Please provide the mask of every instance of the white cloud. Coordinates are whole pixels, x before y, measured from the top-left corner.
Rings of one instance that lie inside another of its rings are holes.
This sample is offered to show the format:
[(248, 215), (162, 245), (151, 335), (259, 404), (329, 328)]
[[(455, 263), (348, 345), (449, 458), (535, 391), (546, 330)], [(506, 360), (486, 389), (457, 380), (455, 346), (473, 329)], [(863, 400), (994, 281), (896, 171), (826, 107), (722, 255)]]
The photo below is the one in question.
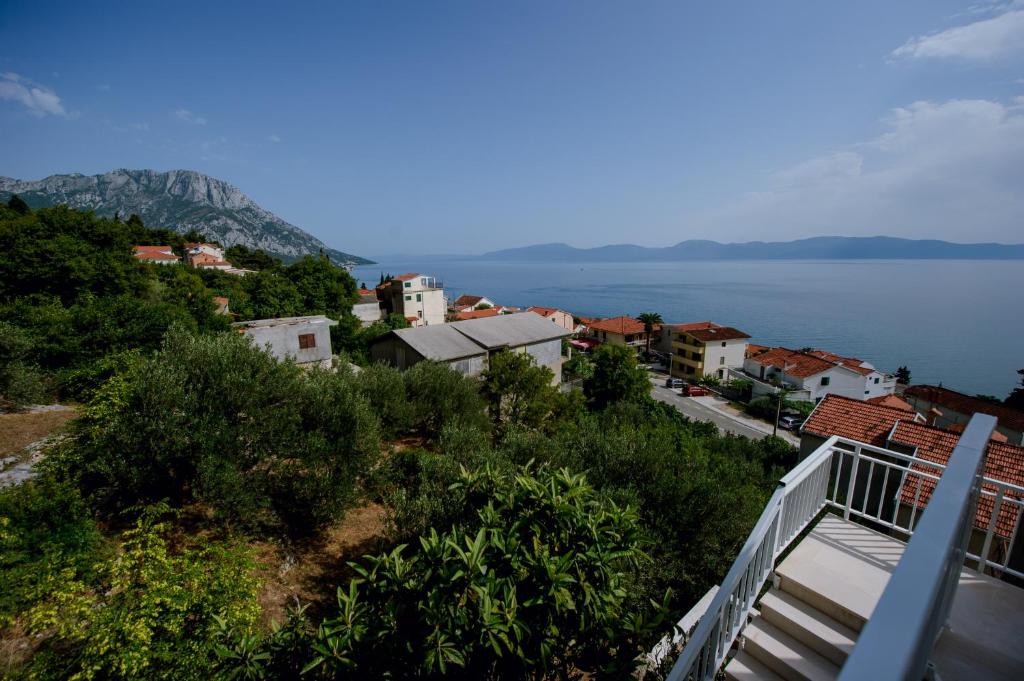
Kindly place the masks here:
[(1012, 103), (984, 100), (919, 101), (894, 110), (882, 119), (886, 132), (849, 149), (811, 159), (769, 175), (765, 190), (749, 193), (731, 205), (690, 221), (720, 237), (747, 238), (753, 233), (792, 238), (824, 234), (861, 235), (885, 234), (923, 238), (941, 238), (957, 241), (991, 240), (1024, 242), (1019, 226), (1024, 209), (1024, 114), (1015, 98)]
[(69, 116), (62, 103), (60, 98), (52, 89), (34, 82), (15, 73), (5, 72), (0, 75), (0, 99), (18, 102), (26, 108), (30, 114), (41, 117), (47, 115)]
[(279, 143), (281, 142), (281, 138), (276, 134), (271, 134), (267, 139), (271, 142), (275, 143)]
[(1024, 8), (1016, 2), (1011, 6), (1004, 6), (1002, 13), (996, 16), (928, 35), (914, 37), (892, 52), (892, 56), (898, 58), (954, 58), (987, 60), (1024, 52)]
[(200, 126), (206, 125), (207, 121), (204, 117), (196, 115), (190, 110), (183, 108), (179, 108), (174, 113), (178, 119), (190, 124)]

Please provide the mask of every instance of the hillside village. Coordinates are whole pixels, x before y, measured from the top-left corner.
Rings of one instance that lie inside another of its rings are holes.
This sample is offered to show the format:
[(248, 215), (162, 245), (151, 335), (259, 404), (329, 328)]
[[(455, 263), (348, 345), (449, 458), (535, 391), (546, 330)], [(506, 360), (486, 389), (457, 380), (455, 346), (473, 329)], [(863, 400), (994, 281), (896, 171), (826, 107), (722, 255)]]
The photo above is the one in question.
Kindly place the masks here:
[[(1023, 603), (1024, 543), (1016, 539), (1024, 508), (1024, 415), (1017, 392), (1003, 402), (913, 382), (906, 366), (892, 373), (827, 348), (758, 345), (756, 333), (713, 321), (665, 321), (655, 311), (597, 319), (549, 306), (509, 306), (481, 291), (449, 297), (439, 276), (412, 272), (384, 277), (371, 289), (321, 255), (286, 264), (258, 250), (220, 245), (196, 233), (162, 241), (171, 232), (59, 208), (34, 211), (14, 200), (0, 209), (4, 229), (0, 387), (4, 404), (0, 494), (5, 579), (13, 586), (0, 600), (0, 640), (9, 652), (6, 671), (51, 677), (66, 649), (106, 670), (123, 661), (91, 637), (117, 636), (143, 660), (122, 678), (181, 672), (181, 660), (153, 653), (190, 646), (188, 677), (237, 677), (243, 659), (276, 679), (313, 669), (327, 678), (388, 675), (395, 659), (416, 668), (415, 677), (444, 675), (423, 631), (446, 631), (465, 652), (445, 661), (471, 674), (503, 664), (507, 678), (530, 677), (554, 640), (576, 669), (613, 670), (612, 678), (665, 678), (713, 656), (729, 678), (798, 678), (812, 668), (833, 679), (872, 629), (872, 606), (889, 598), (888, 585), (905, 579), (899, 555), (915, 560), (917, 529), (952, 497), (969, 495), (958, 467), (976, 465), (979, 501), (964, 506), (964, 553), (986, 598), (952, 605), (957, 621), (1013, 622)], [(1022, 661), (1007, 655), (1012, 627), (988, 638), (967, 628), (941, 652), (954, 661), (963, 649), (984, 650), (991, 669), (1012, 669)], [(121, 625), (137, 599), (166, 583), (196, 600), (159, 599), (145, 625), (160, 646), (137, 642)], [(589, 547), (568, 569), (549, 563), (549, 536)], [(539, 596), (518, 604), (518, 593), (551, 593), (560, 588), (588, 611), (584, 618)], [(495, 623), (488, 604), (500, 601), (512, 624), (494, 641), (480, 634)], [(389, 614), (406, 602), (444, 604), (399, 621)], [(38, 542), (38, 525), (61, 527), (58, 550)], [(135, 578), (156, 554), (169, 556), (152, 581)], [(731, 630), (711, 627), (732, 608), (738, 614)], [(578, 635), (595, 644), (574, 649)], [(335, 648), (338, 659), (312, 653)]]

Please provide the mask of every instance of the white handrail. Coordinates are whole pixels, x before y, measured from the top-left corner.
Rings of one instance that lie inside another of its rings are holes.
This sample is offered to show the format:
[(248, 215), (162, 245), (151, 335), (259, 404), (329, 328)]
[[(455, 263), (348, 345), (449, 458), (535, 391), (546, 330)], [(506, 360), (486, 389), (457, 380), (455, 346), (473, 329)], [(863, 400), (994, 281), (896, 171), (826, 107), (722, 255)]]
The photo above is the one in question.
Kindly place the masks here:
[(681, 681), (692, 676), (697, 681), (711, 681), (743, 626), (761, 590), (774, 568), (775, 559), (827, 504), (827, 490), (832, 450), (839, 438), (833, 437), (780, 480), (766, 507), (730, 569), (714, 599), (667, 677), (667, 681)]
[(931, 651), (951, 608), (965, 557), (983, 479), (984, 462), (989, 439), (996, 426), (996, 419), (989, 415), (975, 414), (960, 439), (921, 519), (899, 562), (839, 676), (840, 681), (851, 681), (865, 679), (918, 681), (924, 677)]

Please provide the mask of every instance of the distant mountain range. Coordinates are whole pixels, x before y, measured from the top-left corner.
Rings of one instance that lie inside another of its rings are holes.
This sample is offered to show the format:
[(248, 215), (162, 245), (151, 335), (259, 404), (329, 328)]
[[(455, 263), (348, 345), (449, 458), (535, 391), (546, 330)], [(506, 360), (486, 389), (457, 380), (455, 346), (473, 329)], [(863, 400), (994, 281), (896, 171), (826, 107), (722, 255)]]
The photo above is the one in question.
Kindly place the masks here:
[(17, 194), (34, 208), (65, 204), (73, 208), (90, 209), (103, 216), (119, 215), (124, 219), (134, 213), (139, 215), (147, 226), (168, 228), (183, 234), (194, 228), (227, 247), (238, 244), (263, 250), (287, 261), (322, 250), (338, 265), (370, 264), (370, 260), (330, 248), (313, 236), (261, 207), (230, 183), (193, 171), (175, 170), (166, 172), (121, 169), (99, 175), (87, 176), (79, 174), (55, 175), (36, 181), (24, 181), (0, 176), (0, 200), (6, 201), (11, 194)]
[(782, 242), (721, 243), (707, 240), (687, 240), (670, 247), (656, 248), (625, 244), (582, 249), (559, 243), (546, 244), (492, 251), (481, 255), (481, 259), (506, 261), (615, 262), (701, 260), (776, 260), (897, 259), (1024, 259), (1024, 244), (1008, 245), (993, 243), (960, 244), (936, 240), (916, 240), (888, 237), (843, 237), (825, 236)]

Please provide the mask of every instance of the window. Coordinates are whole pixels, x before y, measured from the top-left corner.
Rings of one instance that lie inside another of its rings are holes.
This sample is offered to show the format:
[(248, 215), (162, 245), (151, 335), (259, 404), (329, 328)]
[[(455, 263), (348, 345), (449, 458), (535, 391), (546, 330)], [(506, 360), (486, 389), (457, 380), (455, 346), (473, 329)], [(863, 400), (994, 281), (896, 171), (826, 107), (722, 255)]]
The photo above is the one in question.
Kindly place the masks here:
[(721, 347), (726, 347), (727, 343), (724, 341), (721, 342)]
[(875, 379), (874, 377), (874, 383), (877, 384), (878, 384), (880, 380), (877, 376)]
[(308, 349), (316, 347), (316, 341), (315, 334), (301, 334), (298, 336), (299, 346), (300, 349)]
[(724, 365), (725, 361), (725, 357), (723, 356), (718, 359), (720, 359), (719, 363), (720, 365)]
[(405, 282), (404, 285), (405, 288), (411, 288), (412, 284), (411, 282)]
[(404, 299), (407, 301), (411, 301), (412, 300), (412, 296), (410, 295), (406, 295)]
[(416, 294), (416, 298), (417, 302), (422, 302), (422, 294), (418, 294), (420, 293)]
[(821, 386), (828, 386), (830, 382), (830, 377), (826, 376), (825, 376), (821, 378), (820, 383)]

